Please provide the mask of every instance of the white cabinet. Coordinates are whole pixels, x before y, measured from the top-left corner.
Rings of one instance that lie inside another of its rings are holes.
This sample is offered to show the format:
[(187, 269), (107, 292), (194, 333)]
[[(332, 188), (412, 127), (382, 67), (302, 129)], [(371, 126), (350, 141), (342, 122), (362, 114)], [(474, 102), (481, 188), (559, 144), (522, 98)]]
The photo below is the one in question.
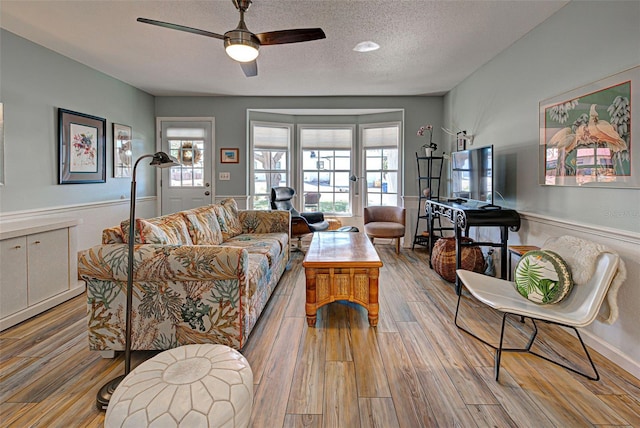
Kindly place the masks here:
[(0, 320), (8, 316), (24, 309), (28, 306), (27, 287), (27, 254), (26, 237), (19, 237), (0, 241)]
[(77, 245), (76, 228), (78, 221), (74, 219), (41, 219), (0, 223), (0, 331), (29, 318), (79, 294), (84, 291), (84, 282), (77, 280)]

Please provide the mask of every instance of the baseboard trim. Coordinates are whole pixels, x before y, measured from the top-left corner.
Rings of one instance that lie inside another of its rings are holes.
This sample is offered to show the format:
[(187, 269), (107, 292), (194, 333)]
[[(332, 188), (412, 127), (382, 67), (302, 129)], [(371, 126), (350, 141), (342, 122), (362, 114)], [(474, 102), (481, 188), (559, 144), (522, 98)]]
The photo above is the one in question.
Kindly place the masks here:
[(580, 332), (586, 344), (593, 349), (628, 372), (633, 376), (640, 380), (640, 364), (627, 355), (626, 354), (587, 330), (581, 329)]

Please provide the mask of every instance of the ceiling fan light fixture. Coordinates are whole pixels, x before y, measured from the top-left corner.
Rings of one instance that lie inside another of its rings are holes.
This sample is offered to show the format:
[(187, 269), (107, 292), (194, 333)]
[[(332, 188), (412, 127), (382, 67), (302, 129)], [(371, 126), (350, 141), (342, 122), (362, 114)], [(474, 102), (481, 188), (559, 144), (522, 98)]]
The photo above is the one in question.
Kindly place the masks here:
[(236, 30), (226, 33), (224, 42), (227, 55), (236, 61), (243, 63), (253, 61), (259, 56), (259, 43), (253, 39), (255, 36), (249, 32)]
[(353, 49), (354, 51), (359, 52), (367, 52), (374, 51), (380, 48), (380, 47), (377, 43), (370, 41), (365, 41), (358, 43)]
[(257, 47), (252, 46), (244, 44), (230, 44), (225, 48), (228, 56), (234, 60), (242, 63), (254, 61), (258, 57), (259, 53)]

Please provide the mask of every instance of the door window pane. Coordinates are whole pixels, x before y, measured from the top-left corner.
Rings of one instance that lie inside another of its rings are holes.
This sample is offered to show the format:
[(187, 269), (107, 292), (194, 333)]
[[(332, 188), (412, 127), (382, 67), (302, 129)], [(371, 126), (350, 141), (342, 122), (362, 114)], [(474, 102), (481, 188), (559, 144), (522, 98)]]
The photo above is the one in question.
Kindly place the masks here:
[(319, 210), (326, 213), (333, 213), (346, 214), (351, 213), (350, 194), (350, 183), (349, 179), (351, 167), (351, 150), (328, 150), (304, 149), (303, 154), (303, 196), (306, 201), (310, 194), (320, 194), (319, 204)]
[[(171, 167), (169, 186), (174, 188), (185, 187), (193, 188), (204, 187), (204, 141), (192, 139), (171, 139), (169, 142), (170, 155), (176, 158), (182, 165)], [(172, 131), (171, 135), (175, 135), (179, 129), (172, 129), (168, 129)]]

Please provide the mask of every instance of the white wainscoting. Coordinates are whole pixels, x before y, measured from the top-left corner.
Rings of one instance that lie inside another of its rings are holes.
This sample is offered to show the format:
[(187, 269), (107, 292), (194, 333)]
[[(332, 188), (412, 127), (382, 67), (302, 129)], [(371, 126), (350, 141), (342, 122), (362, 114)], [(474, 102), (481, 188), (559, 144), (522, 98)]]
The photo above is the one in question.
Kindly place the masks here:
[[(77, 247), (80, 251), (101, 243), (102, 231), (106, 228), (119, 225), (121, 221), (129, 218), (129, 212), (130, 208), (129, 199), (122, 199), (97, 203), (50, 207), (45, 209), (18, 211), (0, 214), (0, 221), (6, 221), (25, 220), (63, 217), (68, 218), (75, 218), (81, 220), (77, 228)], [(138, 198), (136, 202), (136, 217), (144, 218), (155, 217), (157, 210), (156, 203), (158, 198), (154, 196)]]

